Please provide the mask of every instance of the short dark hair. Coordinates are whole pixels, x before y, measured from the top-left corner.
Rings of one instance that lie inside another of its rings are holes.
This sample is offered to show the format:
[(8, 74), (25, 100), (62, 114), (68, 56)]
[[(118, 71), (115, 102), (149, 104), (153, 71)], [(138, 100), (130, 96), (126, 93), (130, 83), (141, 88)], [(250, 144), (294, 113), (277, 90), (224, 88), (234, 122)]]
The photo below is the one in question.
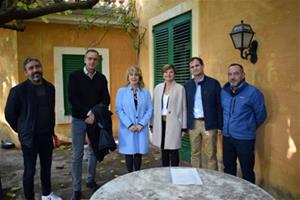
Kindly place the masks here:
[(93, 49), (88, 49), (85, 54), (85, 57), (89, 52), (93, 52), (98, 54), (99, 56), (99, 52), (97, 50)]
[(240, 71), (244, 72), (244, 69), (242, 65), (237, 63), (233, 63), (229, 65), (228, 68), (232, 67), (233, 66), (237, 66), (242, 70)]
[(203, 60), (199, 57), (192, 57), (191, 59), (190, 57), (189, 64), (193, 61), (196, 60), (198, 60), (201, 65), (205, 65), (204, 64)]
[(24, 70), (26, 70), (26, 67), (25, 67), (29, 62), (33, 61), (38, 62), (41, 66), (41, 63), (39, 59), (31, 57), (28, 57), (24, 60), (23, 65)]
[(172, 69), (176, 75), (176, 70), (174, 65), (172, 64), (166, 64), (162, 67), (161, 72), (163, 73), (170, 69)]

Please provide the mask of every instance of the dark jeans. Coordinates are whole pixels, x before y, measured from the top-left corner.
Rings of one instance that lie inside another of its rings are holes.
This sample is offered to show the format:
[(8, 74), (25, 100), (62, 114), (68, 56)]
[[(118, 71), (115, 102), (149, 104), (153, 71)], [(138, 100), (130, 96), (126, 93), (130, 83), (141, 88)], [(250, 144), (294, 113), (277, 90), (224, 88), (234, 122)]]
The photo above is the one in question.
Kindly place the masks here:
[(161, 149), (161, 156), (162, 164), (164, 167), (169, 166), (179, 166), (179, 153), (178, 149), (171, 150), (167, 149), (164, 148), (165, 144), (165, 139), (166, 125), (166, 121), (162, 120), (162, 132)]
[(23, 185), (25, 198), (28, 200), (34, 200), (34, 178), (36, 166), (37, 155), (39, 155), (40, 163), (40, 177), (41, 181), (42, 195), (49, 195), (51, 191), (51, 168), (52, 160), (53, 144), (52, 137), (46, 134), (42, 134), (44, 135), (39, 135), (34, 138), (33, 146), (31, 147), (22, 146), (24, 164)]
[(136, 171), (140, 170), (141, 166), (142, 158), (142, 154), (134, 154), (132, 155), (125, 155), (126, 166), (128, 171), (128, 172), (132, 172), (133, 170), (133, 165), (134, 167), (134, 171)]
[(223, 156), (224, 172), (232, 175), (236, 176), (237, 172), (237, 165), (236, 161), (238, 157), (240, 163), (243, 179), (255, 184), (255, 175), (254, 171), (255, 157), (254, 153), (255, 145), (255, 140), (240, 140), (229, 137), (227, 137), (223, 136)]

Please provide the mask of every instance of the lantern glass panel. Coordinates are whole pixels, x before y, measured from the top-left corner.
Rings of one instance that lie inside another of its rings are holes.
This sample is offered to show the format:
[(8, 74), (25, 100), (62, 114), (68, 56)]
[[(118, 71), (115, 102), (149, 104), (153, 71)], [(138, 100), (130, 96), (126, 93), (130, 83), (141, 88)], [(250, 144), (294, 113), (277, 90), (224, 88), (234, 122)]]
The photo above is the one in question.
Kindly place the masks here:
[(238, 49), (242, 47), (241, 40), (242, 33), (234, 33), (236, 34), (231, 34), (231, 37), (233, 42), (236, 49)]
[(249, 33), (245, 32), (244, 35), (243, 49), (244, 48), (249, 48), (253, 35), (253, 33)]

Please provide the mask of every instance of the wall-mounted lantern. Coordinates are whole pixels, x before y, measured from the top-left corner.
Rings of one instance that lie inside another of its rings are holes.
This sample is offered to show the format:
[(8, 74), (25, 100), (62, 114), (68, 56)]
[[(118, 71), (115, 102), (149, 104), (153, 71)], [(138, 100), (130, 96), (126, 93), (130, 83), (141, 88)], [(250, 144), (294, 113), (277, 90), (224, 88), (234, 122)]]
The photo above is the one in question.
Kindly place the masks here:
[(240, 50), (240, 54), (241, 58), (246, 59), (250, 56), (250, 60), (253, 64), (257, 62), (257, 56), (256, 52), (258, 45), (257, 41), (256, 40), (252, 41), (252, 39), (255, 33), (249, 24), (244, 24), (242, 19), (241, 24), (237, 25), (234, 26), (230, 35), (231, 38), (235, 48)]

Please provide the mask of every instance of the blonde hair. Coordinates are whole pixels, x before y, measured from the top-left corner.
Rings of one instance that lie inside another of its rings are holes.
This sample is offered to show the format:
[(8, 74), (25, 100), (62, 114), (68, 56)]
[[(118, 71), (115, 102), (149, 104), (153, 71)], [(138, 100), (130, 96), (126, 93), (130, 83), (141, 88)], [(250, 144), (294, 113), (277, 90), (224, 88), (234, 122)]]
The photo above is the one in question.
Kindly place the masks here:
[(140, 88), (143, 88), (144, 86), (143, 78), (141, 69), (137, 65), (133, 65), (129, 67), (128, 68), (126, 73), (126, 77), (127, 85), (130, 84), (129, 81), (129, 75), (131, 74), (135, 74), (139, 77), (139, 81), (138, 83)]

